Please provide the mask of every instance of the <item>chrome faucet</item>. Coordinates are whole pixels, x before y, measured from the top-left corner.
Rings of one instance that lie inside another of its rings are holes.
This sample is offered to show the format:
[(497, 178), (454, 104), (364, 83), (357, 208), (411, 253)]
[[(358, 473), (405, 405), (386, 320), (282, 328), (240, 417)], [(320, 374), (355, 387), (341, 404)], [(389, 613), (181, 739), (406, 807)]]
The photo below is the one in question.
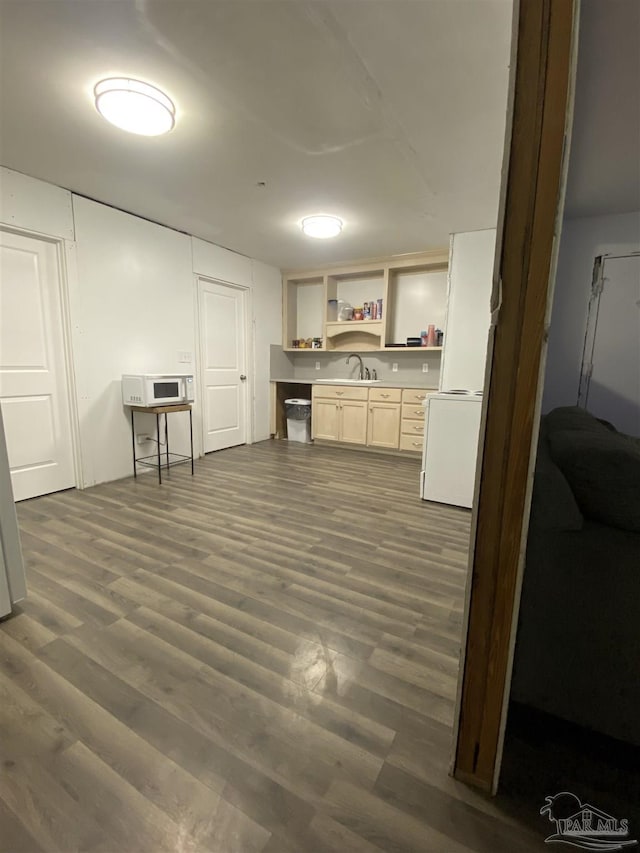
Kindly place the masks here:
[(355, 358), (359, 360), (359, 378), (362, 382), (365, 378), (365, 370), (361, 356), (355, 353), (351, 353), (346, 360), (347, 364), (349, 364), (351, 359)]

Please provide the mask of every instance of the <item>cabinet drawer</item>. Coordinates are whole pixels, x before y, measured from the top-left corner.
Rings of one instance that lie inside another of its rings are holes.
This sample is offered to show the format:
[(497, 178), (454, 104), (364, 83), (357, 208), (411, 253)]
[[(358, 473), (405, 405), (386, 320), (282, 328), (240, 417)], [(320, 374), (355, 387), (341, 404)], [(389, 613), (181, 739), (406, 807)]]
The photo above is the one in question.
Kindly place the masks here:
[(416, 403), (421, 404), (429, 393), (434, 393), (435, 389), (403, 389), (402, 394), (402, 403)]
[(401, 400), (401, 389), (397, 388), (369, 387), (369, 402), (376, 402), (399, 403)]
[(422, 453), (423, 443), (422, 437), (404, 434), (400, 435), (400, 442), (399, 449), (402, 451), (409, 451), (418, 453)]
[(403, 420), (417, 420), (424, 421), (425, 417), (425, 409), (423, 405), (419, 403), (413, 404), (404, 402), (402, 405), (402, 416)]
[(424, 421), (412, 420), (403, 418), (401, 422), (401, 431), (403, 434), (418, 435), (424, 435)]
[(312, 389), (312, 399), (318, 398), (336, 400), (362, 400), (366, 401), (368, 396), (368, 387), (324, 385), (314, 385)]

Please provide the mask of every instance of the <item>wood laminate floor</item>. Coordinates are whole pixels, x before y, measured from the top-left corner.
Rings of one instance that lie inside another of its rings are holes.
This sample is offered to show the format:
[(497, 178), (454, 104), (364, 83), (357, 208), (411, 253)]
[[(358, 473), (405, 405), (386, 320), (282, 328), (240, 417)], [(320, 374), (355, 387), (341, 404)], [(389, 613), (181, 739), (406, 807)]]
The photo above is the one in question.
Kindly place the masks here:
[(470, 513), (418, 500), (418, 461), (346, 450), (269, 442), (213, 454), (197, 463), (193, 480), (186, 468), (175, 468), (162, 488), (152, 475), (26, 501), (18, 507), (30, 594), (14, 616), (0, 624), (0, 720), (2, 727), (0, 798), (1, 853), (213, 851), (217, 853), (411, 853), (415, 851), (505, 853), (543, 849), (542, 839), (508, 816), (499, 803), (476, 794), (448, 777)]

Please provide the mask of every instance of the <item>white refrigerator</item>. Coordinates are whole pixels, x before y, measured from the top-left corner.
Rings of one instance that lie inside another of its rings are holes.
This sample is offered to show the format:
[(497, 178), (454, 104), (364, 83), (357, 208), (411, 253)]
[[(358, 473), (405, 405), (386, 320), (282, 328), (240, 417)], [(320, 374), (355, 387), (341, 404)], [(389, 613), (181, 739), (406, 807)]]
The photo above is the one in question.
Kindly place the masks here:
[(14, 604), (26, 597), (26, 582), (20, 540), (11, 480), (1, 407), (0, 405), (0, 618), (7, 616), (12, 612)]
[(487, 351), (496, 233), (495, 229), (453, 234), (450, 243), (447, 308), (439, 392), (428, 397), (426, 401), (423, 459), (421, 478), (421, 495), (422, 499), (471, 508), (473, 497), (482, 406), (482, 395)]

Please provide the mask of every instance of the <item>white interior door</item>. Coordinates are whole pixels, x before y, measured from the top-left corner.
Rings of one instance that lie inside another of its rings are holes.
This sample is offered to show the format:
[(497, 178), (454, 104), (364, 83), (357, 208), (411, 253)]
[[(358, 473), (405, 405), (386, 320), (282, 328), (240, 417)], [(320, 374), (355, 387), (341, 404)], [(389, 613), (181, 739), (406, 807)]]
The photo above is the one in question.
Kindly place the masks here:
[(55, 244), (0, 229), (0, 399), (4, 421), (10, 469), (15, 499), (20, 500), (72, 487), (75, 483), (69, 404), (69, 392), (65, 358), (59, 271)]
[(246, 290), (203, 279), (198, 279), (199, 297), (202, 399), (205, 453), (245, 443), (247, 436), (246, 316)]
[(618, 430), (636, 436), (640, 436), (640, 254), (621, 257), (607, 257), (603, 259), (600, 273), (601, 279), (596, 288), (596, 294), (590, 306), (589, 317), (582, 371), (583, 380), (580, 391), (580, 403), (596, 416), (611, 421)]

